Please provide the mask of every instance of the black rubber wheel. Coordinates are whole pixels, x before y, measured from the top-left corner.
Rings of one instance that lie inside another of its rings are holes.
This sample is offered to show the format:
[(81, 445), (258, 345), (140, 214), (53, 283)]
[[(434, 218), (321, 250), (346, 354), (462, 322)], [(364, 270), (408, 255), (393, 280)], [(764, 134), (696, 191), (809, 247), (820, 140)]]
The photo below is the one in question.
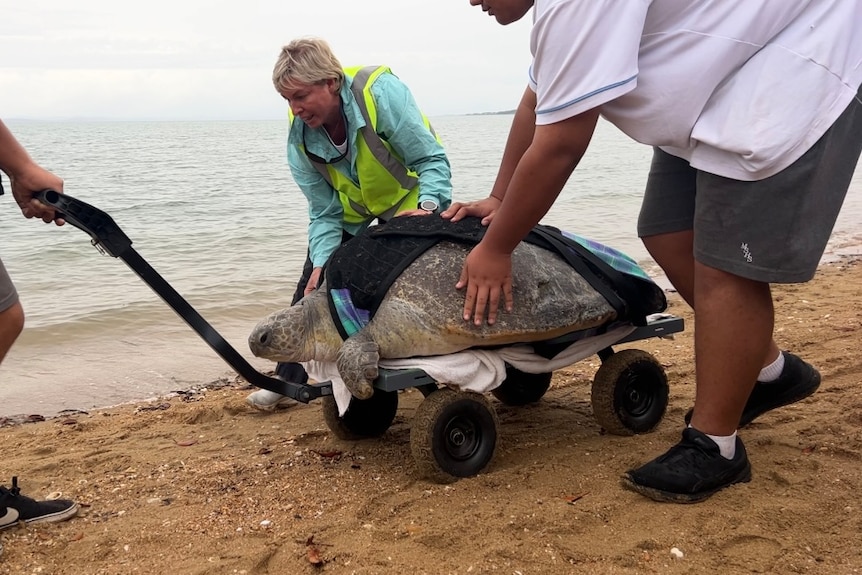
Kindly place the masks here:
[(628, 349), (614, 353), (605, 359), (595, 375), (591, 393), (591, 402), (594, 416), (601, 426), (610, 433), (617, 435), (629, 435), (643, 433), (653, 430), (661, 421), (668, 405), (669, 387), (664, 369), (652, 355), (642, 350)]
[(490, 392), (500, 401), (507, 406), (520, 406), (539, 401), (549, 389), (553, 373), (546, 373), (534, 374), (521, 371), (507, 364), (506, 369), (506, 379), (496, 388)]
[(477, 393), (456, 391), (448, 388), (442, 388), (428, 395), (418, 407), (411, 428), (410, 440), (412, 453), (420, 476), (438, 483), (450, 483), (462, 477), (474, 476), (483, 470), (494, 457), (498, 434), (498, 420), (491, 402), (483, 395)]
[(391, 425), (396, 415), (398, 404), (398, 394), (394, 391), (389, 392), (376, 389), (370, 399), (362, 400), (352, 397), (348, 408), (343, 417), (339, 417), (337, 405), (333, 396), (326, 396), (322, 398), (322, 409), (325, 422), (332, 432), (340, 439), (351, 440), (377, 437), (383, 434)]

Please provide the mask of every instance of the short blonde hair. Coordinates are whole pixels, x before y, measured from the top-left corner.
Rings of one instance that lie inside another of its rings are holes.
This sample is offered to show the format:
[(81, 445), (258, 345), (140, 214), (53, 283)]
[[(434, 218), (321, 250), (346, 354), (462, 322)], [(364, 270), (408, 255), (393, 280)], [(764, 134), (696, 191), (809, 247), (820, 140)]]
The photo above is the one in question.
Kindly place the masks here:
[(272, 77), (275, 88), (280, 92), (284, 89), (288, 89), (298, 84), (312, 85), (331, 79), (336, 80), (337, 88), (341, 88), (344, 76), (342, 66), (333, 53), (328, 43), (321, 38), (307, 37), (293, 40), (282, 48), (274, 68)]

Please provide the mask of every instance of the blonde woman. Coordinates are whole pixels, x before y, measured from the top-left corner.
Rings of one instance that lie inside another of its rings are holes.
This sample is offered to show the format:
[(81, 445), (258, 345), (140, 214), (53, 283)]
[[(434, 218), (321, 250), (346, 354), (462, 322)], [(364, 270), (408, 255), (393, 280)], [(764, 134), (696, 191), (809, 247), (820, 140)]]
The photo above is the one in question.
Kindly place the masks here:
[[(325, 40), (318, 38), (299, 38), (283, 47), (274, 67), (273, 83), (278, 94), (288, 102), (290, 126), (287, 147), (288, 164), (293, 178), (305, 197), (309, 213), (308, 256), (291, 303), (295, 303), (319, 286), (323, 267), (336, 248), (376, 220), (383, 221), (399, 215), (417, 215), (434, 213), (449, 206), (452, 194), (450, 165), (442, 144), (416, 103), (408, 87), (386, 66), (343, 67)], [(293, 400), (266, 390), (258, 390), (248, 396), (249, 405), (270, 412), (280, 405), (289, 405)], [(278, 364), (276, 371), (285, 380), (300, 383), (307, 381), (307, 374), (299, 364)]]

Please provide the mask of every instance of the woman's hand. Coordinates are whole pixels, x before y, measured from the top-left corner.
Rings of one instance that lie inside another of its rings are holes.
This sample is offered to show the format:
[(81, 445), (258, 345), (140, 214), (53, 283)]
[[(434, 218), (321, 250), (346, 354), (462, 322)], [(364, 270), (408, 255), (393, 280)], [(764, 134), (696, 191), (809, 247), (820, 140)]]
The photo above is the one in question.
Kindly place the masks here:
[(401, 216), (431, 215), (435, 212), (432, 212), (418, 208), (406, 210), (396, 213), (396, 217)]
[(321, 273), (323, 268), (321, 267), (315, 267), (312, 272), (307, 283), (303, 293), (304, 296), (308, 296), (308, 295), (319, 287)]
[(456, 222), (468, 216), (473, 216), (482, 218), (481, 224), (485, 226), (489, 225), (493, 219), (502, 202), (494, 196), (490, 196), (481, 200), (466, 203), (458, 202), (453, 203), (448, 209), (441, 213), (441, 217)]

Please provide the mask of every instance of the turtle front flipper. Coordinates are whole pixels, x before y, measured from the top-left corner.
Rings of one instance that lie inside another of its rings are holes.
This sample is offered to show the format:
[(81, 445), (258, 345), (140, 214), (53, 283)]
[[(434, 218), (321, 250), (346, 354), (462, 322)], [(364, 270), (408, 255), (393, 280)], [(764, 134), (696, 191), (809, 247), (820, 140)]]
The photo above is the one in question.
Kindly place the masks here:
[(378, 377), (379, 345), (365, 332), (361, 330), (344, 341), (337, 354), (336, 365), (342, 379), (353, 396), (361, 400), (370, 398), (374, 394), (373, 381)]

